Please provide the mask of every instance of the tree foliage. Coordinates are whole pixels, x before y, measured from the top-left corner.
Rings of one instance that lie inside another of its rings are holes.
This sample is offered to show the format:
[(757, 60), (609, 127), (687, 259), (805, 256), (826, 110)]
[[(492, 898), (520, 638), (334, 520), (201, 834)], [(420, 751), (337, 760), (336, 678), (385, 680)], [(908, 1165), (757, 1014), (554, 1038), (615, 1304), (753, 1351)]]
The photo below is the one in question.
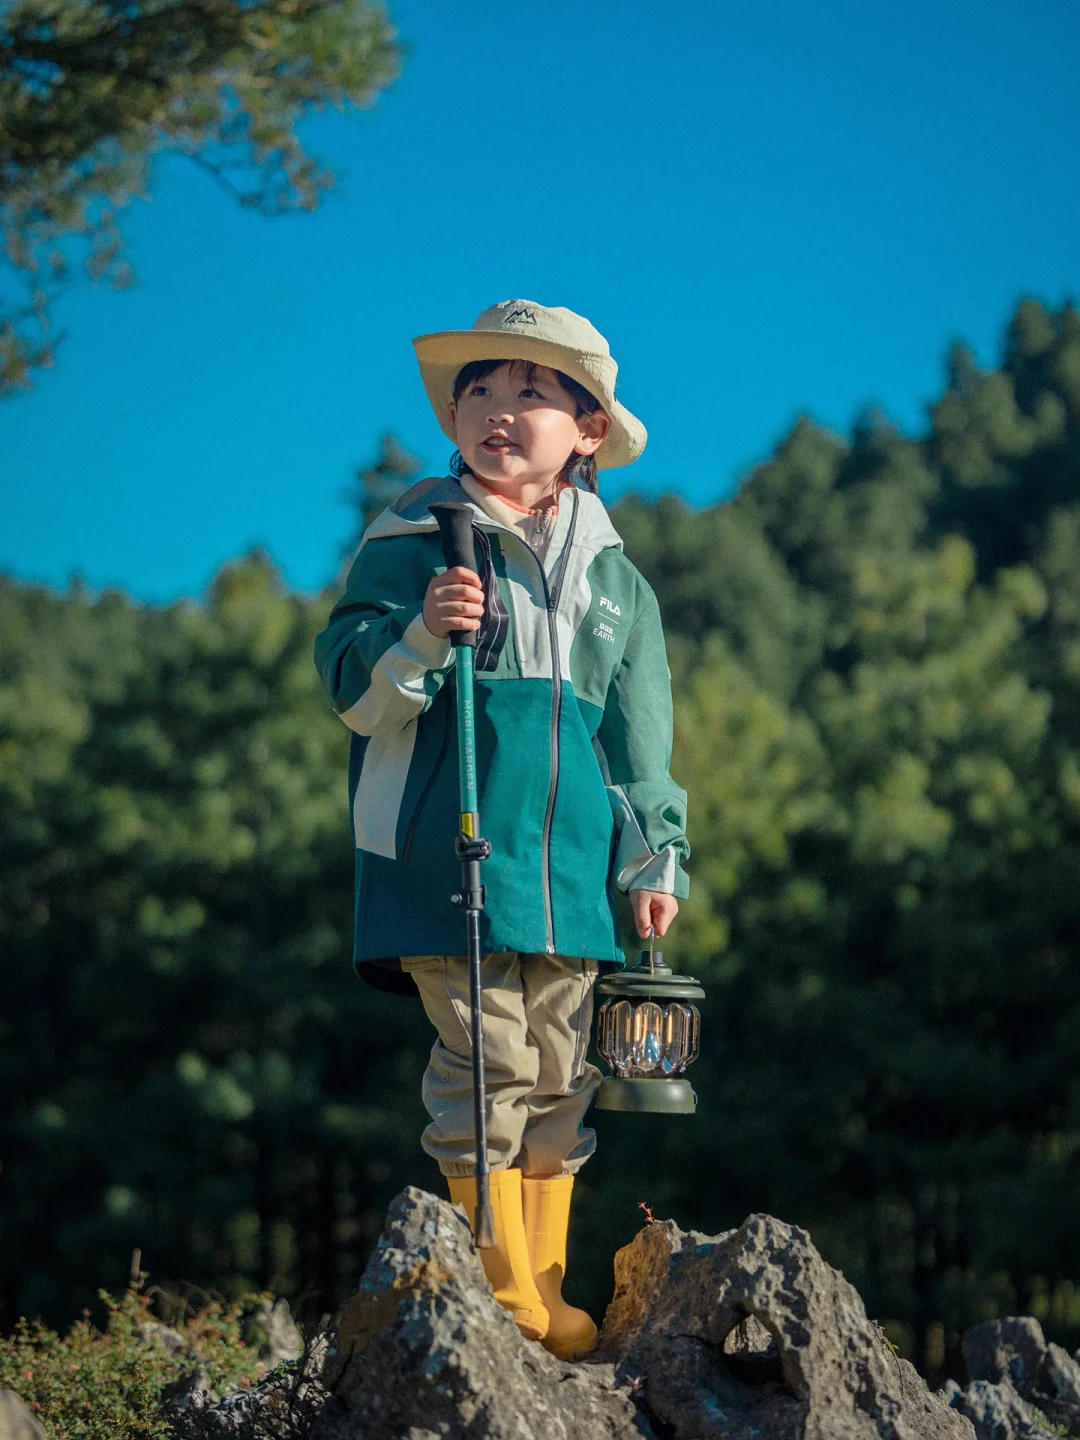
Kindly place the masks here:
[(87, 274), (121, 289), (133, 280), (116, 215), (137, 196), (148, 198), (152, 157), (162, 151), (180, 152), (213, 175), (241, 205), (269, 216), (316, 207), (334, 173), (306, 151), (295, 130), (301, 117), (312, 109), (370, 104), (397, 72), (400, 50), (382, 9), (364, 0), (29, 0), (11, 0), (0, 9), (0, 221), (6, 261), (21, 299), (0, 304), (0, 397), (30, 385), (30, 371), (53, 360), (52, 300), (71, 275), (73, 252), (82, 249)]
[[(637, 1200), (712, 1232), (762, 1208), (807, 1227), (908, 1355), (939, 1377), (967, 1323), (1005, 1312), (1035, 1312), (1057, 1339), (1080, 1342), (1080, 950), (1080, 314), (1024, 302), (1013, 318), (1000, 367), (983, 372), (958, 348), (925, 436), (912, 440), (868, 413), (846, 441), (802, 420), (730, 500), (695, 512), (675, 496), (620, 501), (614, 521), (658, 593), (668, 632), (678, 724), (673, 772), (691, 794), (692, 892), (671, 936), (668, 957), (706, 983), (704, 1054), (692, 1073), (702, 1103), (695, 1120), (596, 1114), (601, 1150), (580, 1179), (573, 1263), (581, 1299), (606, 1300), (612, 1249), (638, 1227)], [(265, 556), (226, 567), (205, 601), (160, 609), (6, 582), (0, 594), (0, 948), (5, 958), (0, 1077), (11, 1102), (0, 1119), (3, 1323), (24, 1311), (59, 1323), (120, 1274), (135, 1244), (158, 1275), (234, 1290), (271, 1287), (330, 1310), (354, 1279), (390, 1194), (406, 1182), (440, 1185), (420, 1147), (419, 1079), (430, 1039), (419, 1008), (366, 991), (348, 972), (351, 878), (344, 782), (346, 734), (324, 705), (309, 657), (330, 600), (287, 594)]]

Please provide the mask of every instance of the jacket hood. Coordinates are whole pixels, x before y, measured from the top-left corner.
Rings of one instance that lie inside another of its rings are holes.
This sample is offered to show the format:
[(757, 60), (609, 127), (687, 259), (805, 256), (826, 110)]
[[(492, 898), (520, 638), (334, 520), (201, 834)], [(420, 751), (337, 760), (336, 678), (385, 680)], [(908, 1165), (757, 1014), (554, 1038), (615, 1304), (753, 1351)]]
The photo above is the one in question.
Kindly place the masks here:
[[(360, 548), (375, 539), (434, 531), (439, 527), (427, 508), (434, 502), (467, 503), (474, 512), (475, 523), (483, 529), (512, 534), (491, 518), (467, 493), (453, 475), (426, 478), (413, 485), (375, 519), (363, 534)], [(599, 497), (588, 491), (577, 489), (578, 519), (574, 543), (595, 554), (611, 546), (622, 551), (623, 543)]]

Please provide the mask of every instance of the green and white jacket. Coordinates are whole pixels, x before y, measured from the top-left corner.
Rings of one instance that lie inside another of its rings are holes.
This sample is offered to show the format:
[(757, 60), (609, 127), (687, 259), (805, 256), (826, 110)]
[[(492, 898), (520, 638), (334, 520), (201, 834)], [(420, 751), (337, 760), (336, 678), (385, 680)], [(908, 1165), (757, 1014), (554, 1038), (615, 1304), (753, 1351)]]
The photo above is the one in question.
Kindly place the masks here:
[(389, 989), (403, 988), (397, 956), (464, 952), (464, 919), (449, 901), (461, 881), (455, 850), (458, 816), (456, 715), (452, 690), (453, 650), (426, 629), (421, 610), (430, 579), (446, 568), (430, 503), (448, 500), (472, 505), (486, 594), (485, 616), (476, 651), (475, 711), (480, 825), (493, 850), (482, 869), (488, 897), (480, 934), (484, 950), (591, 956), (609, 967), (623, 964), (612, 889), (647, 888), (687, 896), (686, 793), (669, 777), (673, 707), (659, 608), (651, 588), (629, 560), (598, 496), (576, 488), (564, 492), (543, 564), (518, 535), (489, 517), (450, 475), (415, 484), (367, 528), (343, 594), (315, 645), (315, 660), (335, 711), (352, 731), (349, 790), (356, 851), (355, 964), (362, 977)]

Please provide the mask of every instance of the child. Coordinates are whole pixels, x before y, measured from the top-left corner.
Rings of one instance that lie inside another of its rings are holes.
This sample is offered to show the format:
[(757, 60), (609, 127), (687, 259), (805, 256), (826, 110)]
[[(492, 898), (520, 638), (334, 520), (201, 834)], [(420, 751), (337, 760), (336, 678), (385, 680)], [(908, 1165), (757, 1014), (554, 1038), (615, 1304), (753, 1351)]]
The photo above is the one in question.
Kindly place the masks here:
[[(422, 1088), (431, 1122), (421, 1140), (447, 1178), (452, 1199), (474, 1214), (475, 1192), (468, 978), (462, 914), (449, 903), (461, 880), (454, 847), (458, 820), (452, 630), (477, 630), (475, 721), (481, 830), (493, 849), (484, 866), (482, 997), (492, 1203), (498, 1249), (480, 1251), (496, 1294), (524, 1333), (564, 1359), (582, 1355), (596, 1344), (596, 1325), (560, 1297), (573, 1177), (595, 1149), (595, 1134), (581, 1122), (601, 1077), (586, 1058), (597, 974), (623, 965), (611, 886), (630, 892), (638, 934), (664, 933), (686, 893), (685, 793), (668, 776), (672, 735), (670, 684), (658, 607), (650, 587), (626, 557), (596, 491), (596, 471), (636, 460), (645, 445), (645, 428), (614, 396), (616, 369), (605, 340), (586, 320), (568, 310), (516, 299), (486, 309), (471, 330), (433, 333), (413, 341), (427, 392), (444, 432), (458, 444), (449, 475), (415, 484), (367, 529), (341, 598), (316, 643), (316, 662), (335, 709), (352, 731), (350, 791), (356, 850), (355, 967), (379, 988), (418, 990), (437, 1035)], [(445, 571), (432, 502), (470, 502), (481, 568)]]

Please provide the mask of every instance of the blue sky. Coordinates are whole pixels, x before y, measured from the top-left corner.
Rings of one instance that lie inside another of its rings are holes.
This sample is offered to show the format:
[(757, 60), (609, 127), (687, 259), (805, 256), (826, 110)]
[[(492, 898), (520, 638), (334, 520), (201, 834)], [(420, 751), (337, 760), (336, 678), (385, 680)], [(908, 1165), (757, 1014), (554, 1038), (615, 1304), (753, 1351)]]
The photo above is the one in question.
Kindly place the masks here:
[(1004, 325), (1023, 294), (1057, 305), (1080, 294), (1080, 5), (1074, 0), (827, 0), (687, 1), (547, 0), (535, 7), (396, 0), (389, 12), (409, 50), (401, 76), (370, 111), (313, 116), (301, 130), (311, 148), (340, 172), (340, 186), (317, 213), (267, 221), (241, 212), (208, 176), (172, 156), (157, 162), (152, 202), (134, 204), (123, 219), (139, 284), (126, 293), (80, 284), (56, 314), (68, 335), (34, 393), (0, 404), (0, 569), (61, 585), (72, 573), (158, 601), (201, 591), (219, 564), (256, 543), (268, 547), (292, 584), (309, 589), (329, 578), (351, 521), (340, 492), (389, 429), (439, 473), (451, 450), (427, 407), (409, 339), (424, 331), (468, 326), (488, 303), (516, 296), (580, 310), (607, 335), (620, 366), (620, 395), (649, 427), (649, 446), (637, 465), (601, 475), (605, 495), (674, 488), (699, 505), (727, 495), (803, 411), (843, 432), (864, 403), (879, 403), (906, 431), (920, 430), (951, 338), (966, 338), (984, 365), (996, 362)]

